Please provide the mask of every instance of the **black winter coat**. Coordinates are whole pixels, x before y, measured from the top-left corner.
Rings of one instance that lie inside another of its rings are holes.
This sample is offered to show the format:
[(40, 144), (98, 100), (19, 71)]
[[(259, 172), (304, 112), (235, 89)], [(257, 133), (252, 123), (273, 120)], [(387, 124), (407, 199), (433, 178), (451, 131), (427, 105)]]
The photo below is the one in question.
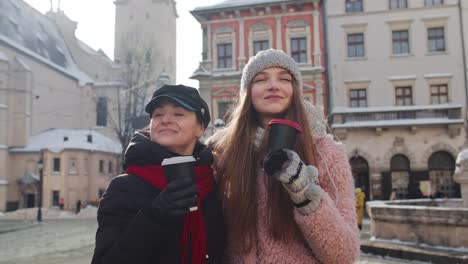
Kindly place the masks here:
[[(136, 175), (124, 174), (113, 179), (106, 191), (98, 209), (98, 221), (99, 225), (96, 236), (96, 244), (92, 264), (113, 264), (126, 263), (130, 264), (181, 263), (181, 250), (180, 242), (182, 234), (182, 217), (178, 222), (162, 225), (155, 219), (151, 212), (151, 203), (160, 191), (152, 185)], [(202, 203), (201, 209), (205, 220), (207, 243), (207, 254), (206, 263), (223, 263), (225, 245), (224, 226), (221, 204), (215, 188)], [(160, 150), (157, 145), (149, 141), (147, 137), (137, 132), (125, 154), (125, 166), (136, 164), (141, 165), (158, 163), (161, 157), (146, 152), (139, 153), (144, 149)], [(197, 144), (194, 153), (194, 157), (204, 149), (203, 145)], [(163, 152), (163, 158), (172, 154)]]

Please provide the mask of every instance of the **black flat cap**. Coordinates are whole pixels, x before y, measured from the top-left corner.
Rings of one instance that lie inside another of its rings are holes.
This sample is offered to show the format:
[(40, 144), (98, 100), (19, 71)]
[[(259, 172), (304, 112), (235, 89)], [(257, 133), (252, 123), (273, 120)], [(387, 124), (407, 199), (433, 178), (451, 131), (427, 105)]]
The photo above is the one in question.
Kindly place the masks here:
[(207, 104), (201, 97), (197, 89), (195, 88), (183, 85), (165, 85), (155, 91), (149, 103), (145, 106), (145, 111), (151, 115), (154, 110), (159, 104), (165, 100), (168, 100), (189, 110), (194, 112), (202, 121), (206, 129), (210, 121), (210, 114), (209, 109)]

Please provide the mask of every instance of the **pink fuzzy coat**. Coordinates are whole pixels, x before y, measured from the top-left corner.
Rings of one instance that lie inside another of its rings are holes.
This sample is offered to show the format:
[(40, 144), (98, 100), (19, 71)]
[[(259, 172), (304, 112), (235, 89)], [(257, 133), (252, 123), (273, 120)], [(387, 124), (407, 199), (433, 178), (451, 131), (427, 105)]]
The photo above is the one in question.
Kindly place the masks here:
[[(257, 247), (252, 249), (248, 254), (235, 256), (234, 252), (239, 252), (232, 248), (232, 244), (228, 242), (228, 263), (237, 264), (278, 263), (311, 264), (315, 263), (332, 264), (345, 264), (352, 263), (358, 259), (360, 242), (356, 218), (354, 191), (351, 171), (346, 153), (342, 144), (335, 142), (330, 135), (315, 140), (315, 145), (323, 160), (319, 157), (317, 167), (320, 173), (319, 177), (320, 185), (324, 191), (321, 203), (317, 210), (310, 215), (302, 215), (297, 211), (293, 214), (302, 234), (302, 238), (298, 236), (294, 243), (286, 243), (274, 240), (269, 234), (267, 228), (267, 195), (263, 177), (269, 177), (261, 171), (258, 176), (258, 222)], [(336, 185), (337, 190), (332, 186), (331, 177)], [(337, 200), (337, 206), (334, 205)]]

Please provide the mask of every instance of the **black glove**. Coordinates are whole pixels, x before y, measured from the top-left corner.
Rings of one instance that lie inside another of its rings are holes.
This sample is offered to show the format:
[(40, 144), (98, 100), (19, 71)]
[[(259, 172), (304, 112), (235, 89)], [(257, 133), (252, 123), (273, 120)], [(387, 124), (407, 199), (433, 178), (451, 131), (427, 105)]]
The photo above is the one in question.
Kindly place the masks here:
[(288, 157), (285, 151), (281, 149), (277, 150), (268, 152), (263, 161), (263, 166), (264, 170), (268, 175), (272, 176), (273, 174), (281, 169), (284, 163), (288, 158)]
[(197, 186), (192, 178), (185, 177), (183, 178), (177, 179), (169, 183), (165, 189), (153, 200), (151, 207), (153, 214), (157, 220), (163, 223), (171, 222), (189, 212), (189, 208), (197, 204)]

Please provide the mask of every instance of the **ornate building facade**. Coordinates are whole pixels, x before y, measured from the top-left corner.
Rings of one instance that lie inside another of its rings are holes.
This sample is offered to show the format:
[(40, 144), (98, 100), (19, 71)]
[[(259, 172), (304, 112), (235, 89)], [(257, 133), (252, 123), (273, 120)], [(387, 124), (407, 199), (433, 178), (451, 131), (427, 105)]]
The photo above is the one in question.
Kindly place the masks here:
[[(304, 81), (304, 94), (306, 99), (311, 101), (323, 110), (327, 110), (327, 85), (325, 75), (325, 61), (324, 50), (322, 5), (320, 0), (296, 1), (262, 0), (253, 2), (229, 0), (212, 6), (195, 8), (191, 13), (201, 24), (203, 35), (203, 43), (202, 60), (191, 78), (199, 80), (200, 84), (199, 90), (203, 97), (209, 104), (211, 110), (213, 123), (222, 124), (221, 120), (226, 120), (228, 110), (237, 98), (242, 70), (248, 59), (259, 51), (270, 48), (281, 49), (292, 56), (298, 62)], [(213, 132), (214, 128), (208, 128), (208, 133)]]
[(460, 12), (457, 0), (438, 1), (434, 0), (415, 1), (405, 0), (330, 0), (327, 7), (327, 13), (330, 59), (330, 93), (332, 97), (333, 131), (345, 144), (349, 154), (356, 186), (363, 187), (369, 199), (388, 199), (392, 190), (396, 190), (398, 198), (412, 198), (421, 197), (421, 187), (432, 186), (430, 192), (449, 197), (459, 197), (459, 186), (451, 179), (455, 168), (455, 159), (459, 151), (466, 147), (466, 78)]

